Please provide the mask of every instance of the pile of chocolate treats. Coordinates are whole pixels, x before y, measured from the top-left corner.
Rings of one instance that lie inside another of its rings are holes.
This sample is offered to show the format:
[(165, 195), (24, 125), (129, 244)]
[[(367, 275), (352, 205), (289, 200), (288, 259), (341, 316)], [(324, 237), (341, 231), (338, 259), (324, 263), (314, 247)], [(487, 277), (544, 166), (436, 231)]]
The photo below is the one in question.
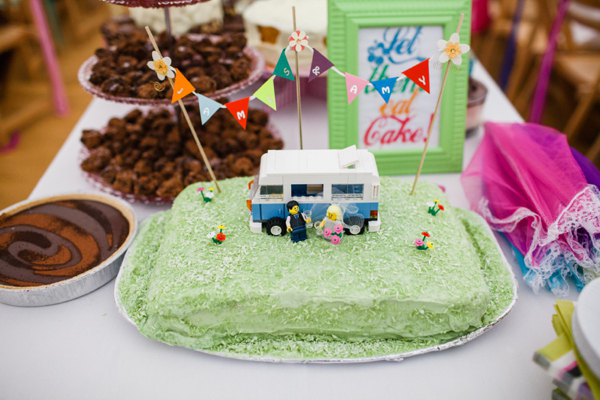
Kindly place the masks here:
[[(251, 59), (242, 51), (246, 45), (246, 36), (242, 33), (230, 33), (217, 37), (199, 39), (184, 35), (169, 43), (166, 34), (157, 35), (157, 43), (164, 56), (170, 56), (174, 67), (178, 68), (194, 87), (198, 93), (207, 94), (230, 86), (247, 78), (251, 68)], [(158, 80), (156, 73), (147, 67), (147, 62), (152, 60), (152, 46), (145, 31), (135, 28), (127, 33), (111, 37), (112, 46), (96, 49), (95, 54), (98, 60), (92, 68), (90, 82), (99, 87), (102, 92), (112, 96), (151, 99), (172, 98), (172, 90), (167, 84), (165, 90), (157, 91), (154, 85)]]
[[(136, 108), (123, 118), (112, 118), (102, 131), (84, 129), (81, 140), (91, 153), (81, 164), (82, 170), (101, 176), (104, 181), (118, 191), (142, 197), (174, 197), (191, 183), (211, 180), (192, 135), (185, 121), (179, 127), (175, 115), (166, 109), (151, 110), (145, 114)], [(231, 114), (224, 109), (218, 112), (202, 126), (198, 106), (186, 106), (217, 179), (254, 175), (258, 170), (261, 156), (270, 149), (283, 149), (283, 142), (267, 128), (269, 117), (263, 110), (249, 109), (247, 129), (243, 130)], [(219, 99), (224, 104), (228, 99)]]

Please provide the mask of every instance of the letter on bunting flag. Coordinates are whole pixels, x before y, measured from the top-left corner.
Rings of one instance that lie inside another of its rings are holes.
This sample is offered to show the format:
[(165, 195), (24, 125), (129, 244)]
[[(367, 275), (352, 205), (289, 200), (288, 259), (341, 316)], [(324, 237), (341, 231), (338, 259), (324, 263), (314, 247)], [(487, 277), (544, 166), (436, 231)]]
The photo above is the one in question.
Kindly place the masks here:
[(197, 96), (199, 105), (201, 120), (203, 126), (213, 115), (216, 111), (222, 107), (221, 103), (219, 103), (207, 97), (197, 93), (193, 93)]
[(275, 77), (272, 76), (252, 95), (270, 107), (274, 110), (276, 110), (276, 102), (274, 86), (274, 81)]
[(404, 71), (403, 70), (403, 74), (412, 81), (428, 93), (430, 93), (430, 86), (429, 63), (429, 57), (427, 59)]
[(318, 51), (315, 49), (313, 49), (313, 54), (310, 72), (308, 78), (308, 82), (310, 82), (314, 79), (322, 74), (333, 66), (334, 64)]
[(289, 63), (285, 54), (286, 49), (283, 49), (274, 70), (274, 75), (290, 80), (294, 81), (294, 77)]
[(173, 103), (195, 91), (195, 89), (193, 86), (177, 68), (176, 73), (172, 98), (172, 103)]
[(374, 87), (379, 93), (385, 102), (388, 103), (393, 90), (395, 84), (398, 78), (399, 77), (391, 77), (393, 78), (388, 78), (371, 82)]
[(346, 80), (346, 84), (348, 100), (348, 105), (357, 97), (358, 93), (364, 89), (369, 82), (359, 77), (353, 75), (346, 72), (345, 74)]
[(247, 97), (242, 99), (225, 104), (226, 107), (242, 127), (246, 129), (248, 114), (248, 110), (249, 98)]

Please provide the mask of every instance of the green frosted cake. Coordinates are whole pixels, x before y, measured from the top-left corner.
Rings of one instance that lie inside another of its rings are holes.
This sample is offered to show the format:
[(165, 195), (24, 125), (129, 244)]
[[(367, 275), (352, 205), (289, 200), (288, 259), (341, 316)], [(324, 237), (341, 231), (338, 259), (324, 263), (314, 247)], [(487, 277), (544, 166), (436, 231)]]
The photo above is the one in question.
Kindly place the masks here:
[[(316, 235), (314, 228), (308, 230), (308, 241), (293, 243), (288, 238), (249, 232), (248, 211), (244, 202), (248, 179), (238, 178), (221, 182), (223, 192), (206, 204), (197, 192), (198, 183), (187, 187), (176, 199), (171, 210), (154, 215), (146, 220), (129, 252), (117, 286), (117, 298), (121, 307), (144, 335), (171, 344), (212, 352), (276, 355), (295, 358), (334, 357), (357, 357), (413, 350), (450, 340), (483, 326), (499, 316), (513, 299), (513, 284), (497, 246), (470, 212), (451, 208), (443, 192), (436, 186), (423, 182), (418, 184), (415, 196), (409, 196), (410, 184), (393, 178), (381, 178), (380, 214), (382, 223), (379, 231), (355, 236), (344, 235), (342, 243), (336, 246)], [(206, 235), (223, 224), (227, 238), (222, 244), (215, 244)], [(434, 249), (418, 250), (414, 239), (421, 239), (423, 230), (429, 232)], [(447, 207), (433, 217), (425, 205), (436, 198)]]

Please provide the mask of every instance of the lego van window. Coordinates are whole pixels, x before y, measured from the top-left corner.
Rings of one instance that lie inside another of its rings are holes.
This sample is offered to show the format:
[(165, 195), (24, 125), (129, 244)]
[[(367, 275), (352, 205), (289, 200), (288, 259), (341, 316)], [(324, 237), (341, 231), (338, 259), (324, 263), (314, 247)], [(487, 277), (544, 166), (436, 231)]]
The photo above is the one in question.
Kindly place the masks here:
[(332, 187), (332, 198), (338, 199), (341, 198), (363, 198), (364, 184), (333, 184)]
[(281, 185), (266, 185), (260, 187), (260, 195), (270, 197), (274, 196), (281, 197), (283, 196), (283, 186)]
[(292, 184), (291, 187), (292, 197), (300, 197), (319, 196), (323, 196), (323, 184)]

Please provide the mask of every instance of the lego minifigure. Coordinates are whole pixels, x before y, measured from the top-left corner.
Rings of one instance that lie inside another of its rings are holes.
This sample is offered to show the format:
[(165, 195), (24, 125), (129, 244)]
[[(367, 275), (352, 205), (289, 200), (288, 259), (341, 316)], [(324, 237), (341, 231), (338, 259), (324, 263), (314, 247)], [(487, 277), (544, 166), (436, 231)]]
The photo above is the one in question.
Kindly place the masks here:
[[(320, 223), (316, 225), (317, 235), (324, 236), (324, 230), (329, 229), (332, 233), (335, 227), (339, 225), (343, 225), (342, 216), (342, 212), (340, 206), (336, 204), (333, 204), (328, 207), (327, 211), (326, 216)], [(326, 237), (327, 241), (328, 240), (332, 239)]]
[(297, 243), (295, 242), (303, 241), (307, 239), (306, 228), (306, 223), (311, 222), (311, 218), (307, 217), (304, 213), (299, 213), (299, 203), (293, 200), (287, 203), (287, 208), (290, 215), (288, 216), (286, 221), (287, 231), (291, 233), (291, 238), (292, 242)]

